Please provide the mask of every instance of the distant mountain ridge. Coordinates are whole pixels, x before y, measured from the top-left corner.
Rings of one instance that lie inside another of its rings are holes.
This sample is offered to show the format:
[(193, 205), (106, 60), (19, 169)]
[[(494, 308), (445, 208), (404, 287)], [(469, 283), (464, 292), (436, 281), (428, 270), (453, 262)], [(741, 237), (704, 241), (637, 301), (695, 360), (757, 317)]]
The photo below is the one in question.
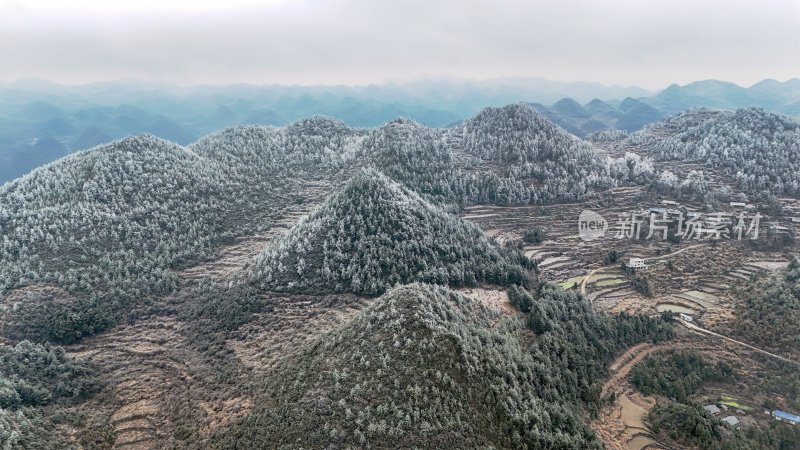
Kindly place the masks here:
[(755, 106), (790, 116), (800, 116), (800, 78), (784, 81), (764, 80), (748, 88), (721, 81), (707, 80), (681, 86), (673, 85), (657, 93), (634, 87), (607, 86), (585, 82), (561, 82), (532, 78), (501, 78), (482, 81), (458, 80), (422, 80), (414, 82), (359, 86), (264, 86), (244, 85), (183, 87), (162, 83), (150, 83), (132, 80), (96, 83), (80, 86), (66, 86), (39, 80), (0, 83), (0, 183), (16, 178), (43, 164), (69, 153), (132, 135), (147, 133), (184, 145), (219, 129), (239, 125), (284, 125), (316, 114), (334, 117), (353, 127), (375, 127), (401, 115), (430, 127), (454, 126), (485, 108), (527, 101), (558, 125), (579, 137), (608, 128), (636, 131), (645, 125), (694, 107), (734, 109)]
[(595, 132), (608, 129), (616, 129), (628, 132), (636, 131), (646, 125), (663, 119), (667, 116), (661, 111), (639, 100), (627, 97), (616, 107), (599, 99), (594, 99), (582, 106), (571, 98), (564, 98), (549, 107), (538, 103), (531, 103), (532, 107), (558, 125), (576, 136), (583, 138)]
[(652, 96), (627, 97), (621, 101), (594, 99), (583, 105), (571, 98), (566, 97), (549, 106), (539, 103), (530, 103), (535, 109), (566, 130), (579, 137), (585, 137), (592, 133), (606, 129), (616, 129), (628, 132), (637, 131), (646, 125), (660, 121), (667, 117), (698, 107), (703, 107), (733, 110), (741, 108), (760, 107), (772, 112), (792, 116), (800, 116), (800, 77), (783, 82), (772, 80), (764, 80), (748, 88), (742, 87), (733, 83), (714, 80), (707, 80), (690, 83), (682, 86), (674, 84)]
[(748, 88), (742, 87), (733, 83), (715, 80), (706, 80), (694, 82), (683, 86), (673, 84), (652, 97), (640, 98), (643, 102), (664, 112), (669, 116), (696, 107), (706, 107), (728, 109), (733, 109), (749, 107), (761, 107), (769, 111), (792, 116), (800, 115), (800, 78), (794, 78), (783, 82), (772, 80), (764, 80)]

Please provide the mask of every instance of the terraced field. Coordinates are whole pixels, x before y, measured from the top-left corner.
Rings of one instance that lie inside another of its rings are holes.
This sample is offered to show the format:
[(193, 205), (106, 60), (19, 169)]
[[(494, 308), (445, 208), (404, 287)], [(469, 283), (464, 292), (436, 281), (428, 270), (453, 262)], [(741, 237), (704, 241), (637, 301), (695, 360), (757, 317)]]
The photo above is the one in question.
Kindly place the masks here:
[[(500, 241), (521, 239), (526, 230), (536, 228), (544, 231), (545, 239), (539, 244), (525, 244), (525, 255), (537, 261), (542, 278), (556, 283), (567, 289), (580, 289), (597, 308), (614, 313), (624, 312), (654, 315), (666, 310), (692, 315), (695, 324), (710, 330), (733, 319), (732, 302), (735, 288), (755, 278), (787, 266), (789, 254), (780, 249), (762, 252), (746, 241), (724, 240), (713, 242), (706, 240), (685, 240), (679, 244), (661, 240), (646, 240), (614, 239), (609, 233), (603, 238), (589, 242), (582, 241), (578, 234), (578, 216), (583, 209), (590, 209), (609, 219), (619, 212), (642, 211), (641, 188), (614, 188), (609, 193), (614, 199), (613, 206), (605, 206), (600, 201), (583, 204), (508, 208), (480, 206), (468, 208), (463, 217), (479, 226)], [(644, 418), (655, 400), (642, 395), (629, 384), (628, 375), (632, 366), (651, 352), (666, 348), (692, 349), (709, 355), (713, 359), (724, 353), (726, 360), (739, 362), (743, 368), (758, 366), (759, 352), (714, 335), (680, 327), (675, 341), (659, 346), (644, 344), (631, 348), (611, 366), (611, 375), (604, 388), (604, 393), (616, 392), (617, 396), (613, 404), (603, 410), (593, 426), (608, 449), (629, 450), (671, 448), (650, 435)], [(634, 288), (631, 275), (622, 265), (632, 257), (644, 259), (647, 268), (636, 271), (650, 280), (653, 294), (645, 296)], [(620, 259), (612, 264), (606, 259), (613, 249)], [(800, 211), (800, 202), (790, 203), (790, 207)], [(699, 205), (689, 205), (689, 209), (699, 210)]]
[[(249, 384), (256, 374), (270, 371), (281, 361), (289, 358), (309, 340), (356, 314), (367, 303), (356, 298), (313, 299), (289, 296), (265, 301), (275, 305), (268, 313), (260, 314), (228, 337), (222, 344), (223, 361), (211, 360), (198, 346), (196, 334), (186, 324), (168, 315), (161, 315), (116, 328), (86, 339), (67, 348), (72, 355), (90, 357), (108, 383), (96, 398), (95, 420), (110, 425), (114, 436), (114, 447), (122, 449), (156, 449), (186, 446), (175, 438), (190, 430), (197, 439), (190, 447), (201, 446), (214, 430), (246, 414), (253, 405)], [(225, 380), (220, 380), (220, 373), (228, 374)]]
[[(235, 242), (222, 247), (218, 252), (217, 257), (209, 261), (191, 266), (182, 270), (178, 274), (183, 286), (192, 284), (204, 279), (223, 280), (233, 275), (247, 264), (276, 237), (287, 231), (303, 217), (313, 210), (319, 202), (307, 202), (299, 204), (291, 204), (273, 213), (276, 219), (272, 223), (266, 224), (263, 232), (250, 236), (239, 237)], [(322, 200), (333, 190), (332, 186), (326, 182), (310, 182), (308, 187), (304, 191), (304, 197)]]
[[(221, 344), (221, 359), (214, 360), (207, 355), (206, 343), (199, 342), (197, 332), (179, 318), (173, 305), (183, 300), (169, 296), (162, 305), (150, 305), (153, 314), (131, 324), (124, 324), (66, 347), (69, 354), (87, 357), (95, 364), (106, 383), (101, 392), (90, 401), (94, 403), (91, 420), (108, 427), (113, 435), (113, 448), (139, 450), (183, 447), (202, 448), (213, 431), (243, 416), (252, 408), (253, 401), (248, 388), (255, 372), (271, 370), (280, 358), (290, 358), (300, 342), (310, 339), (334, 324), (354, 314), (364, 305), (355, 299), (340, 298), (318, 301), (289, 296), (281, 299), (263, 299), (276, 306), (267, 314), (260, 314)], [(182, 270), (178, 274), (181, 286), (186, 287), (208, 280), (223, 281), (235, 276), (274, 238), (284, 232), (315, 206), (312, 202), (287, 207), (272, 226), (259, 235), (244, 237), (220, 249), (217, 258)], [(192, 443), (182, 442), (181, 437), (194, 435)], [(221, 380), (221, 372), (230, 379)]]
[[(110, 415), (110, 424), (113, 428), (115, 448), (134, 449), (158, 449), (170, 444), (167, 431), (174, 427), (169, 412), (171, 406), (167, 403), (169, 398), (184, 398), (198, 405), (202, 403), (214, 405), (213, 409), (224, 411), (224, 405), (202, 395), (202, 391), (194, 388), (197, 384), (202, 384), (207, 374), (189, 361), (202, 360), (197, 354), (191, 360), (185, 357), (194, 353), (186, 341), (185, 332), (181, 323), (167, 318), (158, 318), (142, 321), (132, 325), (118, 327), (110, 331), (87, 339), (67, 349), (73, 354), (90, 357), (102, 372), (103, 379), (110, 380), (101, 397), (111, 398), (117, 407)], [(197, 417), (199, 422), (209, 427), (214, 417), (207, 415), (203, 418)]]

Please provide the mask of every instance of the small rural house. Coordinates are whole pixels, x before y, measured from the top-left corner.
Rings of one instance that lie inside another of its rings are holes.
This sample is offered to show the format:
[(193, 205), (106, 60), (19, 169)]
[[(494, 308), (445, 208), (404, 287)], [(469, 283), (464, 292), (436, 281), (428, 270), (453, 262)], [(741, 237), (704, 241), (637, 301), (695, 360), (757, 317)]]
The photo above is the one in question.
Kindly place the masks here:
[(777, 410), (772, 412), (772, 416), (777, 419), (791, 424), (796, 425), (800, 424), (800, 416), (783, 411)]
[(626, 267), (634, 269), (642, 269), (646, 268), (646, 264), (642, 258), (630, 258), (626, 265)]
[(731, 426), (735, 426), (739, 424), (739, 419), (735, 416), (728, 416), (724, 418), (721, 421)]

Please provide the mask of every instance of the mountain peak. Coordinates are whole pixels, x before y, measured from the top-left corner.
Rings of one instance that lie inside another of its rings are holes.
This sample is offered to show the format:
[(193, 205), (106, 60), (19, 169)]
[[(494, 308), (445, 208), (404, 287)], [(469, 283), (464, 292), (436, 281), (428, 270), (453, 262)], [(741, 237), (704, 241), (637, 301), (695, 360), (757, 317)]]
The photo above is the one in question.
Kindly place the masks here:
[(570, 98), (563, 98), (551, 106), (552, 109), (568, 117), (588, 119), (592, 114), (585, 110), (584, 107), (574, 100)]
[[(506, 257), (501, 250), (486, 239), (478, 228), (446, 213), (376, 170), (366, 169), (355, 175), (343, 189), (333, 195), (258, 256), (250, 278), (259, 285), (269, 290), (305, 293), (349, 292), (371, 295), (379, 294), (394, 285), (418, 281), (431, 283), (459, 285), (485, 281), (496, 283), (520, 282), (524, 278), (521, 267)], [(485, 266), (494, 267), (493, 271), (477, 270)]]
[(286, 129), (288, 132), (303, 133), (309, 133), (319, 135), (327, 135), (343, 133), (348, 133), (352, 130), (342, 121), (332, 117), (321, 115), (316, 115), (309, 118), (297, 121), (287, 126)]
[(418, 122), (412, 118), (406, 117), (397, 117), (386, 122), (383, 126), (401, 125), (410, 126), (416, 128), (422, 127), (422, 125)]

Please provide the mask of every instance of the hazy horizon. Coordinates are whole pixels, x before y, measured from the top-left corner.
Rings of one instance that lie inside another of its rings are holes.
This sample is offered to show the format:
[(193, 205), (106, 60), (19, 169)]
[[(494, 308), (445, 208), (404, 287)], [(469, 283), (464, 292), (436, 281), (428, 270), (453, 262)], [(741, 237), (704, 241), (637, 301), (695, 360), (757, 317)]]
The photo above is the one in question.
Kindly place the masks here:
[(184, 83), (170, 81), (131, 77), (100, 79), (76, 83), (64, 82), (42, 77), (26, 77), (9, 80), (0, 79), (0, 85), (35, 83), (44, 83), (69, 88), (76, 88), (106, 84), (157, 85), (172, 86), (184, 89), (200, 88), (208, 86), (221, 88), (235, 86), (267, 87), (310, 88), (334, 88), (338, 87), (357, 88), (366, 88), (372, 86), (400, 86), (419, 83), (486, 84), (522, 84), (535, 82), (548, 83), (578, 84), (595, 85), (607, 88), (619, 88), (623, 89), (636, 88), (655, 94), (674, 84), (684, 86), (699, 82), (714, 81), (734, 84), (743, 88), (749, 88), (763, 81), (776, 81), (780, 83), (788, 82), (800, 78), (799, 73), (798, 76), (783, 78), (767, 77), (751, 83), (742, 84), (730, 80), (709, 78), (693, 80), (681, 83), (673, 82), (653, 88), (633, 84), (605, 83), (589, 79), (557, 80), (534, 76), (506, 77), (498, 77), (481, 79), (473, 78), (464, 78), (444, 75), (438, 76), (426, 76), (404, 80), (389, 80), (377, 82), (357, 83), (325, 83), (303, 84), (244, 82), (240, 81)]
[(396, 4), (351, 0), (318, 1), (312, 0), (233, 0), (221, 5), (207, 0), (163, 2), (152, 0), (108, 2), (80, 0), (66, 4), (45, 0), (9, 0), (0, 5), (0, 58), (4, 61), (0, 81), (39, 78), (70, 85), (125, 79), (172, 83), (179, 86), (244, 84), (317, 86), (403, 83), (426, 79), (482, 80), (529, 77), (562, 82), (585, 81), (610, 86), (635, 86), (650, 90), (707, 79), (725, 80), (746, 87), (764, 79), (786, 80), (800, 76), (800, 3), (786, 0), (755, 4), (745, 1), (672, 1), (640, 2), (628, 0), (604, 4), (587, 0), (571, 0), (554, 4), (529, 4), (506, 0), (498, 2), (415, 1)]
[[(533, 75), (529, 76), (481, 78), (466, 78), (448, 75), (426, 75), (415, 78), (403, 79), (390, 79), (372, 82), (334, 83), (275, 83), (252, 81), (228, 81), (184, 83), (180, 81), (173, 81), (132, 77), (108, 78), (77, 82), (64, 82), (44, 77), (33, 76), (14, 79), (0, 79), (0, 83), (6, 84), (31, 83), (41, 82), (68, 87), (81, 87), (96, 84), (128, 83), (133, 84), (155, 84), (171, 85), (183, 88), (189, 88), (206, 86), (225, 87), (238, 85), (262, 87), (276, 86), (291, 87), (357, 87), (400, 85), (427, 82), (477, 83), (521, 83), (533, 81), (561, 83), (579, 83), (594, 84), (605, 87), (640, 88), (655, 92), (669, 86), (667, 85), (653, 89), (648, 89), (637, 85), (614, 83), (603, 83), (587, 79), (561, 80), (550, 79)], [(777, 81), (783, 82), (800, 77), (800, 76)], [(716, 80), (718, 81), (729, 82), (726, 80)], [(694, 80), (693, 82), (706, 80)]]

